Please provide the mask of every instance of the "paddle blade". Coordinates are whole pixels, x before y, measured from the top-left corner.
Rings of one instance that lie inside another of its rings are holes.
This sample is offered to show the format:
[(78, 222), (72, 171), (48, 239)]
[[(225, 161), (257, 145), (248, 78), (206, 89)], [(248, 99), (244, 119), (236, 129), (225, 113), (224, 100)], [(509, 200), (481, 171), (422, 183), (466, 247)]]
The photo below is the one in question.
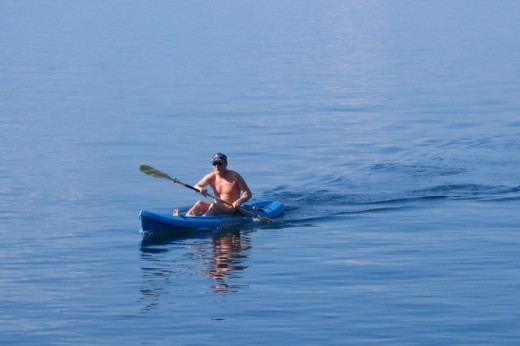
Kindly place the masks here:
[(145, 164), (141, 164), (140, 166), (140, 170), (144, 173), (151, 176), (158, 178), (166, 179), (169, 180), (174, 181), (174, 179), (168, 175), (168, 174), (161, 171), (150, 166)]

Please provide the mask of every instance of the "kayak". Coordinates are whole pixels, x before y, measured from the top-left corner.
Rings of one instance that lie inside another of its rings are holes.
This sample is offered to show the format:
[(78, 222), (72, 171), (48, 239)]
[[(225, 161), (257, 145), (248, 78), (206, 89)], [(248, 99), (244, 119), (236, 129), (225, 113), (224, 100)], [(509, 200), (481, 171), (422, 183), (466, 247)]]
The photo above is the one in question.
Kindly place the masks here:
[[(145, 232), (169, 232), (177, 230), (195, 229), (204, 230), (210, 230), (220, 229), (250, 224), (257, 220), (253, 217), (242, 213), (228, 214), (224, 214), (212, 216), (186, 216), (183, 212), (178, 216), (174, 216), (170, 213), (159, 213), (146, 210), (141, 210), (139, 216), (141, 223), (141, 230)], [(269, 219), (276, 218), (282, 215), (284, 211), (284, 207), (282, 203), (278, 201), (261, 201), (257, 202), (243, 204), (241, 208), (245, 210)]]

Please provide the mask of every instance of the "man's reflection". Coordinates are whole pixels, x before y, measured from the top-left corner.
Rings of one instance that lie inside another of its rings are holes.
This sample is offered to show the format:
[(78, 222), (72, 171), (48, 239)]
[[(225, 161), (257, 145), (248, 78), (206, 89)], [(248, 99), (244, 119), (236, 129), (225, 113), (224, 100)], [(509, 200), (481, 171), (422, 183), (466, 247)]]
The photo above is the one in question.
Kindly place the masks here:
[(233, 285), (231, 286), (226, 283), (226, 279), (238, 277), (234, 271), (241, 271), (247, 268), (245, 262), (248, 257), (248, 253), (251, 248), (250, 239), (246, 236), (237, 231), (214, 237), (212, 240), (213, 256), (208, 260), (206, 272), (211, 278), (217, 282), (212, 287), (216, 293), (225, 293), (239, 290), (240, 285)]
[[(194, 285), (193, 274), (202, 273), (212, 279), (215, 283), (209, 286), (214, 293), (222, 293), (237, 292), (241, 288), (248, 285), (228, 284), (230, 280), (236, 281), (241, 278), (240, 271), (246, 270), (249, 252), (252, 247), (249, 236), (237, 230), (218, 234), (210, 238), (202, 239), (148, 239), (141, 247), (141, 259), (145, 261), (141, 267), (142, 275), (141, 300), (147, 304), (142, 311), (148, 311), (160, 308), (160, 301), (166, 297), (175, 297), (174, 291), (181, 286), (185, 288)], [(202, 262), (203, 270), (199, 270)], [(188, 245), (190, 250), (186, 251)]]

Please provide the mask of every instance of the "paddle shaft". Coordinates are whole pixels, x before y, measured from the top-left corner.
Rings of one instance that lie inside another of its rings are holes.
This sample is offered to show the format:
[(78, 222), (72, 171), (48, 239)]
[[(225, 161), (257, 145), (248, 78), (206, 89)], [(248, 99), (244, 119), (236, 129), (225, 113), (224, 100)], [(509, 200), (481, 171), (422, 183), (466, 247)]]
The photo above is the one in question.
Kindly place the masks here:
[[(197, 188), (172, 177), (166, 173), (147, 165), (141, 163), (140, 170), (144, 173), (154, 177), (166, 179), (178, 184), (179, 184), (199, 193), (202, 192)], [(252, 217), (260, 219), (262, 221), (270, 223), (275, 223), (275, 221), (265, 217), (259, 215), (247, 210), (240, 207), (235, 207), (235, 209), (241, 213), (245, 214)], [(233, 204), (226, 201), (209, 193), (204, 194), (210, 197), (229, 206), (233, 206)]]

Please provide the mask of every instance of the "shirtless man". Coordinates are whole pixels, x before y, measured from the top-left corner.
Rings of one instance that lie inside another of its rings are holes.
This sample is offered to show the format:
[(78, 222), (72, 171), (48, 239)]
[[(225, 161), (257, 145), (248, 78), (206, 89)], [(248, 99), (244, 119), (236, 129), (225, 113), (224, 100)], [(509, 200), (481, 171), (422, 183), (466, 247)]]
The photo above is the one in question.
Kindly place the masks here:
[[(202, 213), (205, 216), (227, 213), (233, 213), (235, 209), (252, 197), (252, 193), (242, 176), (238, 173), (232, 170), (227, 170), (227, 156), (221, 153), (216, 153), (211, 160), (213, 167), (213, 171), (202, 178), (194, 187), (198, 189), (203, 196), (207, 197), (207, 191), (206, 187), (209, 185), (213, 191), (215, 196), (222, 200), (232, 204), (232, 207), (220, 201), (216, 200), (210, 203), (199, 200), (195, 204), (184, 216), (197, 216)], [(179, 210), (173, 210), (173, 215), (178, 216)]]

